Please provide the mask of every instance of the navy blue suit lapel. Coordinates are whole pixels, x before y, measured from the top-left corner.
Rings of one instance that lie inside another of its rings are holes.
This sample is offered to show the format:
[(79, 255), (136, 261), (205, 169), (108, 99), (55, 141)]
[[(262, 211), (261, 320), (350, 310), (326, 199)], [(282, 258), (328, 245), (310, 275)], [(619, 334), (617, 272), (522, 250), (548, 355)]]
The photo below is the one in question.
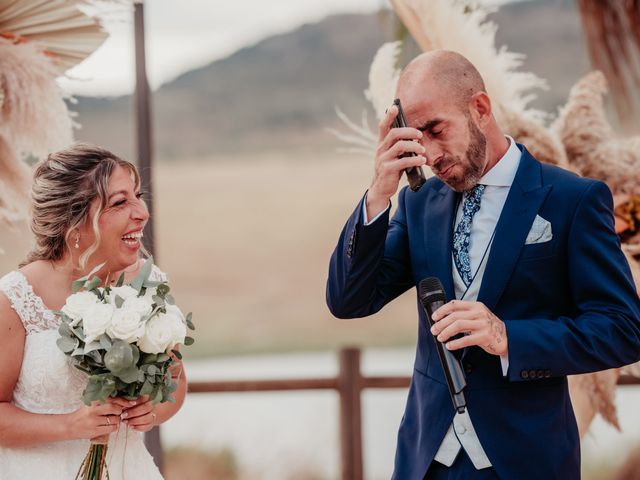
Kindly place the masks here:
[(506, 286), (517, 261), (535, 217), (539, 210), (551, 187), (542, 185), (541, 170), (541, 164), (531, 156), (524, 146), (518, 145), (522, 151), (522, 155), (518, 169), (498, 222), (494, 239), (488, 259), (477, 301), (483, 302), (491, 311), (495, 308)]
[(451, 252), (453, 239), (453, 224), (455, 212), (459, 195), (443, 183), (439, 189), (435, 188), (431, 190), (425, 204), (425, 216), (424, 220), (425, 238), (429, 271), (430, 275), (438, 278), (443, 283), (448, 301), (455, 298), (452, 274)]

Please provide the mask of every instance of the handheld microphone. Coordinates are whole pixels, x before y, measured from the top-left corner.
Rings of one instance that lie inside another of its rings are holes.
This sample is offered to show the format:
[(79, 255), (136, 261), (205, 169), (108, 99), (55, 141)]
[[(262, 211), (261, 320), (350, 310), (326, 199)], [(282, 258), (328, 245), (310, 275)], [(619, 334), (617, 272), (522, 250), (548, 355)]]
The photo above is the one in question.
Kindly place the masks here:
[[(414, 192), (418, 191), (422, 185), (426, 182), (426, 178), (422, 169), (419, 165), (414, 167), (410, 167), (404, 170), (407, 176), (410, 189)], [(407, 125), (401, 104), (400, 99), (396, 98), (392, 103), (398, 107), (398, 114), (395, 119), (392, 126), (394, 128), (406, 127)], [(406, 152), (400, 155), (400, 158), (411, 156), (415, 156), (416, 154), (412, 152)]]
[[(437, 351), (443, 368), (449, 391), (454, 407), (458, 413), (464, 413), (466, 409), (466, 400), (463, 391), (466, 386), (466, 381), (460, 361), (453, 353), (446, 349), (443, 343), (434, 338)], [(446, 296), (442, 285), (438, 278), (434, 277), (429, 277), (420, 281), (418, 291), (420, 300), (425, 312), (430, 328), (435, 323), (432, 318), (432, 314), (440, 307), (446, 303)]]

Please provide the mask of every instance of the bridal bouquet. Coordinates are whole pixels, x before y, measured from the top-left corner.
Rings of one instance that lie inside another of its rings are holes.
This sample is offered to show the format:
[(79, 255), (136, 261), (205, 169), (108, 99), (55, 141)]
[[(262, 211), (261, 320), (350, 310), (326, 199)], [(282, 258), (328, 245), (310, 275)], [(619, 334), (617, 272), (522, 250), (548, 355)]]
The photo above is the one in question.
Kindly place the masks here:
[[(83, 394), (83, 402), (88, 405), (95, 401), (103, 402), (109, 397), (121, 397), (131, 400), (147, 394), (154, 403), (174, 401), (172, 394), (177, 388), (177, 382), (172, 378), (170, 367), (183, 356), (176, 348), (177, 344), (191, 345), (194, 341), (187, 333), (187, 329), (194, 330), (191, 313), (185, 316), (175, 304), (167, 282), (149, 280), (154, 261), (150, 258), (145, 262), (138, 275), (130, 284), (124, 285), (124, 273), (120, 277), (115, 286), (100, 287), (102, 280), (92, 275), (96, 270), (72, 283), (72, 293), (60, 311), (56, 312), (61, 318), (57, 343), (59, 348), (73, 359), (75, 367), (88, 374), (89, 378)], [(85, 480), (100, 480), (104, 470), (108, 437), (94, 440), (78, 474)]]

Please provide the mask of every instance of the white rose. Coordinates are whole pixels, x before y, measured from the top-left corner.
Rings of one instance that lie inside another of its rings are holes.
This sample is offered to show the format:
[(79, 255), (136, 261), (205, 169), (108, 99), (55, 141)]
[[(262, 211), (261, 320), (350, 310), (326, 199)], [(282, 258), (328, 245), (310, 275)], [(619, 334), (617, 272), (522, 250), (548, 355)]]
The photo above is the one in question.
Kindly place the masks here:
[(85, 316), (87, 311), (94, 305), (99, 304), (99, 298), (93, 293), (85, 291), (81, 291), (69, 296), (61, 310), (65, 314), (72, 319), (71, 326), (76, 326)]
[(187, 332), (182, 313), (175, 305), (167, 305), (167, 314), (161, 313), (147, 322), (144, 335), (138, 342), (141, 351), (148, 353), (161, 353), (174, 346), (178, 343), (183, 343)]
[(173, 344), (180, 343), (184, 343), (184, 340), (187, 335), (186, 319), (179, 307), (174, 304), (170, 305), (166, 305), (165, 307), (168, 315), (175, 315), (180, 321), (174, 323), (174, 327), (173, 331), (174, 335), (173, 340)]
[(111, 288), (110, 295), (109, 293), (108, 300), (110, 304), (115, 304), (116, 295), (122, 299), (122, 300), (126, 300), (132, 297), (137, 297), (138, 291), (132, 287), (128, 285), (123, 285), (123, 286)]
[(152, 301), (143, 297), (129, 297), (123, 302), (121, 309), (128, 312), (132, 312), (137, 313), (141, 317), (150, 314), (152, 310)]
[(85, 343), (90, 343), (96, 340), (101, 335), (105, 333), (111, 322), (114, 311), (114, 307), (110, 304), (96, 303), (87, 310), (83, 317), (83, 328), (85, 336)]
[(136, 341), (144, 334), (145, 328), (144, 324), (141, 321), (141, 315), (135, 311), (129, 310), (122, 308), (124, 309), (115, 309), (111, 322), (106, 331), (111, 338), (124, 340), (128, 343), (132, 343)]

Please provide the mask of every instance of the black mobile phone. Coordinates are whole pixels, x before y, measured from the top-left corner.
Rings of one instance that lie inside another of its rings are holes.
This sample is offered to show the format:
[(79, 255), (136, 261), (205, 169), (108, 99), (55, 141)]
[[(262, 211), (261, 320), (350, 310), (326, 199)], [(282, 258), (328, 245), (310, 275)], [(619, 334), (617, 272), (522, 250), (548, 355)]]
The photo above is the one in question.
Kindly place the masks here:
[[(410, 189), (414, 192), (418, 191), (425, 182), (426, 180), (422, 167), (416, 166), (405, 169)], [(397, 106), (398, 110), (398, 114), (395, 119), (392, 126), (395, 128), (406, 127), (407, 125), (399, 97), (393, 100), (393, 104)], [(405, 152), (399, 157), (402, 158), (409, 156), (415, 156), (416, 154), (412, 152)]]

